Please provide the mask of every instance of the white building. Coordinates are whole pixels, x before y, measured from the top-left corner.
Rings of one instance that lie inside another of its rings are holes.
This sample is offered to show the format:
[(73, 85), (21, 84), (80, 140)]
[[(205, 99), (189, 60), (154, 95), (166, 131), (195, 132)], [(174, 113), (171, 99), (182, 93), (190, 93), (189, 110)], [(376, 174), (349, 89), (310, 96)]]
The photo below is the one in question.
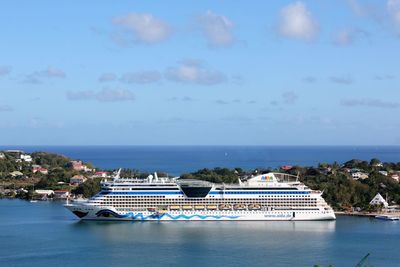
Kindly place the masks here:
[(379, 192), (371, 201), (369, 204), (372, 205), (383, 205), (384, 208), (388, 208), (388, 206), (389, 206), (387, 202), (380, 194)]
[(379, 171), (380, 174), (386, 176), (388, 176), (388, 172), (386, 171)]
[(32, 162), (32, 157), (29, 155), (25, 154), (21, 154), (20, 157), (21, 160), (27, 162)]
[(54, 191), (52, 190), (45, 190), (37, 189), (39, 190), (35, 190), (35, 193), (40, 195), (43, 196), (50, 196), (54, 194)]
[(54, 198), (61, 199), (65, 199), (69, 197), (70, 196), (70, 192), (66, 190), (54, 190)]
[(393, 174), (391, 174), (391, 178), (398, 182), (399, 182), (400, 178), (399, 174), (395, 173)]
[(351, 174), (353, 179), (356, 180), (362, 179), (363, 180), (368, 178), (369, 177), (368, 174), (361, 172), (355, 172)]

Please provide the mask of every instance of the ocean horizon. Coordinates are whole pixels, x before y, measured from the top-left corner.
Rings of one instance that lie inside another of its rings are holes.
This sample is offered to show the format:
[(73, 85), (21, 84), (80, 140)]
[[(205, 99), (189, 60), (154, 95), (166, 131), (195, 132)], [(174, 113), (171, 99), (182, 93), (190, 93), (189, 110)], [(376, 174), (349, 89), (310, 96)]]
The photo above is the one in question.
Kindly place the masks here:
[(94, 164), (98, 168), (107, 169), (130, 168), (145, 172), (163, 171), (175, 176), (187, 172), (192, 172), (200, 169), (220, 167), (233, 168), (239, 167), (248, 170), (260, 168), (277, 168), (283, 165), (316, 166), (320, 163), (330, 163), (337, 162), (341, 164), (352, 159), (369, 160), (377, 158), (384, 162), (400, 162), (400, 146), (285, 146), (276, 145), (272, 146), (257, 146), (237, 145), (233, 146), (195, 145), (188, 146), (184, 145), (107, 145), (61, 146), (23, 146), (12, 145), (8, 146), (0, 146), (0, 150), (17, 149), (30, 153), (37, 151), (51, 152), (64, 155), (73, 159), (77, 159)]

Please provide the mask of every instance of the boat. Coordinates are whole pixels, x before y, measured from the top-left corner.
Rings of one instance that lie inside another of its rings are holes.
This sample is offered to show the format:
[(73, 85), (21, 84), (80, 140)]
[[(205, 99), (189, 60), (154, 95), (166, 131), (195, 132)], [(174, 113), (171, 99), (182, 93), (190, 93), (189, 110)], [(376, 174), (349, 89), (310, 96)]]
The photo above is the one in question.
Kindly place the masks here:
[(236, 210), (246, 210), (246, 205), (242, 204), (235, 204), (233, 208)]
[(398, 221), (400, 220), (400, 216), (388, 215), (376, 215), (375, 218), (380, 220), (393, 221)]
[(249, 210), (260, 210), (261, 208), (262, 207), (258, 204), (249, 204), (248, 207)]
[(101, 190), (94, 196), (86, 201), (69, 203), (64, 206), (82, 220), (108, 220), (167, 221), (205, 220), (210, 221), (250, 221), (254, 220), (273, 221), (336, 220), (336, 218), (332, 208), (326, 203), (322, 196), (322, 192), (313, 190), (309, 188), (298, 180), (296, 176), (280, 173), (272, 172), (251, 177), (244, 181), (240, 180), (235, 184), (218, 184), (200, 180), (163, 177), (158, 177), (156, 173), (145, 178), (120, 178), (118, 173), (112, 178), (105, 179), (101, 183)]
[(219, 207), (220, 210), (230, 210), (231, 209), (231, 205), (227, 204), (220, 204)]

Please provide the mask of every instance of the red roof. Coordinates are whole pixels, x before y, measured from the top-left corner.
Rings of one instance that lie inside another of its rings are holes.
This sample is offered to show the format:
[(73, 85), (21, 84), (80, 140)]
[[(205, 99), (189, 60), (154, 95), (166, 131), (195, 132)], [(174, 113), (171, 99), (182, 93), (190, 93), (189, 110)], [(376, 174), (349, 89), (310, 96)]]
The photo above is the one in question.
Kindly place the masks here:
[(291, 170), (293, 167), (289, 165), (284, 165), (286, 166), (281, 166), (281, 169), (286, 171), (287, 170)]

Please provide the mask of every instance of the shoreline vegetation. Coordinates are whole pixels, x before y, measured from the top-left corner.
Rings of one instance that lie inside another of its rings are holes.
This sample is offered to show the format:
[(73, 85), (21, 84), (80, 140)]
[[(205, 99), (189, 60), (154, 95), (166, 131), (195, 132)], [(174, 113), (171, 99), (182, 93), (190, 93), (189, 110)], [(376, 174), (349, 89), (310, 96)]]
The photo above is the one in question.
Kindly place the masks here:
[[(205, 180), (216, 183), (238, 183), (238, 179), (245, 180), (252, 176), (269, 172), (280, 172), (298, 176), (298, 179), (312, 189), (323, 191), (323, 198), (337, 211), (357, 212), (361, 214), (378, 212), (382, 209), (382, 205), (370, 205), (370, 201), (379, 193), (385, 198), (390, 206), (396, 208), (400, 200), (400, 186), (399, 182), (400, 170), (400, 163), (383, 162), (375, 158), (368, 161), (353, 159), (343, 163), (321, 163), (316, 166), (282, 166), (278, 168), (270, 168), (251, 170), (244, 170), (238, 167), (233, 169), (224, 168), (204, 169), (189, 173), (184, 173), (180, 177), (185, 178)], [(19, 150), (0, 151), (0, 198), (43, 199), (60, 199), (82, 197), (88, 198), (100, 191), (100, 180), (111, 177), (116, 170), (107, 170), (98, 168), (90, 164), (58, 154), (43, 152), (26, 153)], [(146, 178), (150, 173), (141, 172), (135, 169), (122, 169), (121, 177), (133, 177)], [(159, 177), (168, 175), (166, 173), (158, 172)]]

